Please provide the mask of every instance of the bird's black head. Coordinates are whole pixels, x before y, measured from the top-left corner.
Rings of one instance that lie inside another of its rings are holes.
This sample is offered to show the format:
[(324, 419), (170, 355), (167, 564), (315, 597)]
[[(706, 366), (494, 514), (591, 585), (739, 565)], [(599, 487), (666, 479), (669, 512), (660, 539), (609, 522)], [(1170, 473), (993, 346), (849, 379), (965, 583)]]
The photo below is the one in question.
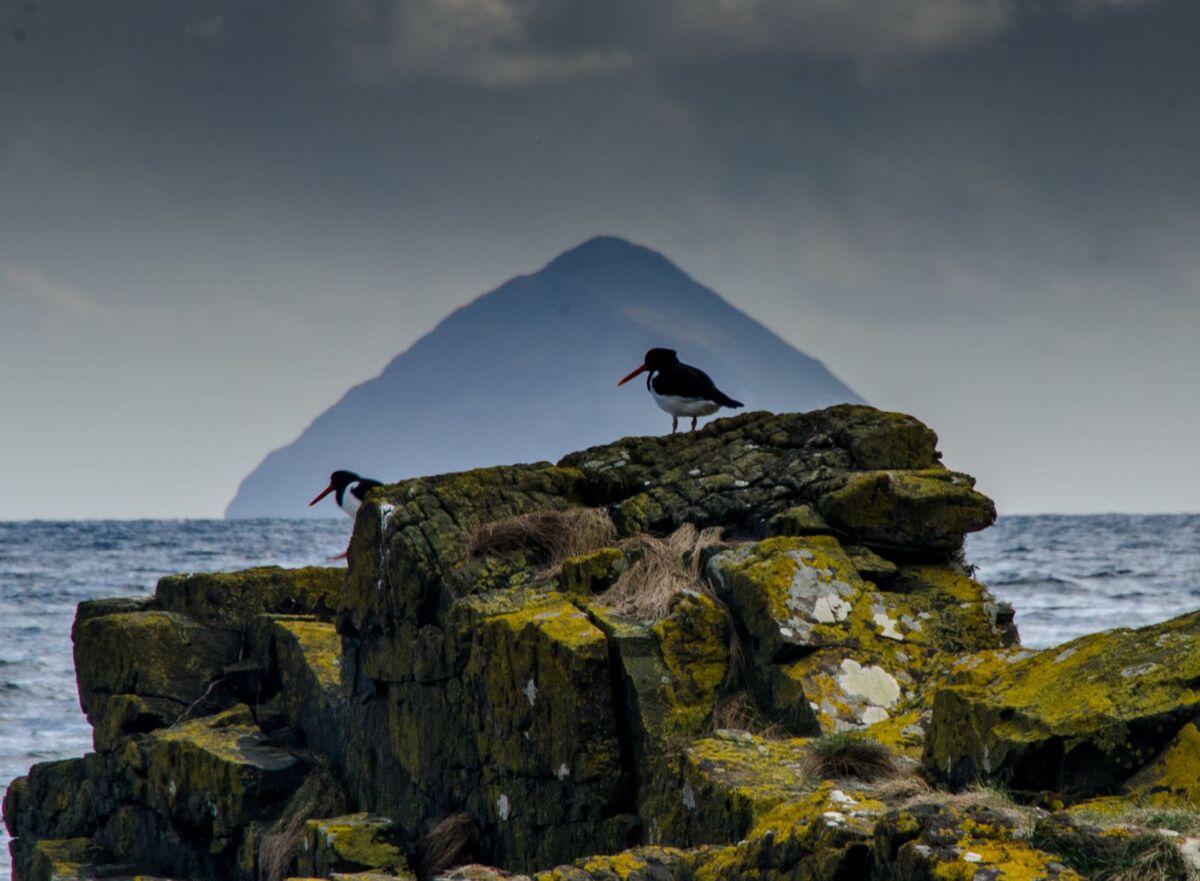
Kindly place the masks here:
[(336, 470), (330, 476), (330, 482), (328, 486), (309, 503), (310, 506), (314, 505), (330, 493), (336, 492), (340, 494), (347, 486), (361, 479), (359, 475), (353, 472), (345, 470)]
[(340, 490), (359, 480), (361, 476), (354, 472), (345, 470), (337, 470), (330, 475), (330, 485), (335, 491)]
[(679, 363), (677, 355), (674, 350), (662, 348), (652, 348), (646, 354), (642, 365), (637, 368), (618, 382), (618, 386), (622, 385), (645, 371), (660, 371)]
[(644, 360), (644, 364), (647, 369), (651, 371), (659, 371), (667, 368), (679, 363), (679, 359), (675, 350), (663, 348), (652, 348), (646, 354)]

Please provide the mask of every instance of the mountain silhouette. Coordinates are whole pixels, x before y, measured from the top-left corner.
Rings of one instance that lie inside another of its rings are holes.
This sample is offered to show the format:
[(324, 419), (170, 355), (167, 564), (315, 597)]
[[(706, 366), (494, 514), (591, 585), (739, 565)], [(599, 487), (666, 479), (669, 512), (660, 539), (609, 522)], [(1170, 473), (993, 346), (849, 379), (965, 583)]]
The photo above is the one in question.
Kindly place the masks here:
[(226, 517), (340, 516), (334, 505), (306, 506), (334, 469), (345, 468), (386, 481), (488, 465), (549, 459), (626, 435), (668, 433), (671, 417), (656, 407), (641, 378), (619, 389), (615, 382), (639, 364), (649, 347), (676, 348), (681, 359), (707, 371), (722, 391), (745, 403), (747, 410), (802, 411), (862, 399), (816, 360), (804, 354), (700, 284), (659, 253), (615, 237), (596, 237), (560, 255), (536, 274), (518, 276), (459, 309), (388, 364), (379, 376), (357, 385), (313, 421), (293, 442), (272, 452), (244, 479), (226, 510)]

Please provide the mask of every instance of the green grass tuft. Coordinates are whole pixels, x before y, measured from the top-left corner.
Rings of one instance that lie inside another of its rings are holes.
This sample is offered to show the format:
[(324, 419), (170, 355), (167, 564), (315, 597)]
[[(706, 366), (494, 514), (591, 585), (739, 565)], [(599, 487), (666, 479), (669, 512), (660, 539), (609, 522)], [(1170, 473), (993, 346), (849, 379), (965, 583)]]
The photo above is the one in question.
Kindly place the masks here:
[(901, 771), (900, 762), (888, 747), (863, 735), (849, 732), (839, 732), (814, 739), (807, 744), (803, 761), (803, 770), (811, 777), (822, 779), (852, 778), (867, 782), (894, 776)]

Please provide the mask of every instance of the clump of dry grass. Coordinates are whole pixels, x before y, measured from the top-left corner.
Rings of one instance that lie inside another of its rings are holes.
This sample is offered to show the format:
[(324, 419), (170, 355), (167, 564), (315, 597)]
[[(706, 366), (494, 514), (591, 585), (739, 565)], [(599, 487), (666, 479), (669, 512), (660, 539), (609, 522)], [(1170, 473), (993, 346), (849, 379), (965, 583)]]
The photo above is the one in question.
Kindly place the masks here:
[(495, 555), (520, 551), (534, 555), (550, 569), (557, 569), (568, 558), (584, 554), (616, 544), (617, 530), (607, 512), (596, 508), (573, 508), (569, 509), (544, 509), (483, 524), (473, 529), (468, 546), (468, 553), (472, 556)]
[(660, 620), (668, 615), (675, 598), (686, 590), (692, 590), (712, 596), (712, 591), (702, 577), (700, 569), (703, 549), (720, 543), (722, 530), (714, 527), (700, 530), (690, 523), (681, 526), (665, 539), (645, 534), (635, 535), (621, 543), (621, 547), (634, 559), (609, 589), (599, 596), (598, 601), (617, 614), (647, 620)]
[(714, 731), (729, 729), (744, 731), (768, 739), (782, 739), (789, 736), (787, 730), (779, 723), (773, 720), (765, 713), (747, 690), (743, 689), (732, 693), (718, 700), (713, 710), (711, 726)]
[(926, 780), (914, 773), (902, 773), (901, 775), (883, 780), (876, 784), (872, 791), (875, 797), (885, 802), (900, 802), (906, 806), (921, 801), (927, 801), (933, 790)]
[(1111, 867), (1100, 876), (1105, 881), (1193, 881), (1197, 874), (1174, 841), (1158, 833), (1144, 833), (1129, 840), (1122, 853)]
[(1124, 840), (1118, 836), (1106, 835), (1096, 828), (1042, 822), (1037, 824), (1028, 839), (1031, 846), (1056, 855), (1077, 872), (1092, 881), (1195, 881), (1197, 873), (1174, 840), (1157, 832), (1144, 832)]
[(470, 863), (479, 856), (480, 832), (475, 820), (469, 814), (462, 812), (446, 817), (419, 839), (416, 845), (414, 860), (419, 879), (426, 881), (455, 867)]
[(838, 732), (813, 739), (807, 744), (801, 767), (808, 776), (820, 779), (854, 778), (865, 782), (869, 782), (897, 775), (901, 770), (900, 764), (894, 754), (885, 745), (859, 734), (848, 732)]
[(302, 842), (305, 824), (308, 820), (341, 815), (348, 811), (348, 799), (342, 787), (327, 769), (319, 767), (312, 771), (288, 801), (281, 816), (264, 832), (259, 849), (259, 876), (262, 881), (281, 881), (288, 876), (296, 853)]

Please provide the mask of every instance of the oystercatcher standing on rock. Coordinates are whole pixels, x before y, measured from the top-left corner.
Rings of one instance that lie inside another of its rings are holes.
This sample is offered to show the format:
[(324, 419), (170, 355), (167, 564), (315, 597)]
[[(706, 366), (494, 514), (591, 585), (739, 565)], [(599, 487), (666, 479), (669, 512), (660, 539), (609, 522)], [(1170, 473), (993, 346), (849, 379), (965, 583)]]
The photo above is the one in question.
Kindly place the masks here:
[[(335, 493), (336, 504), (353, 519), (369, 491), (384, 484), (372, 479), (364, 478), (353, 472), (345, 470), (337, 470), (330, 475), (329, 485), (308, 504), (313, 506), (331, 493)], [(345, 559), (348, 554), (348, 547), (346, 551), (330, 560)]]
[(659, 407), (672, 415), (672, 434), (676, 433), (679, 416), (692, 417), (691, 430), (695, 430), (697, 417), (709, 415), (722, 407), (738, 408), (744, 405), (717, 389), (711, 378), (700, 369), (680, 362), (674, 349), (654, 348), (646, 353), (643, 364), (618, 382), (619, 387), (641, 373), (648, 370), (647, 387)]
[(308, 504), (312, 507), (333, 491), (337, 505), (352, 519), (370, 490), (383, 485), (380, 481), (364, 478), (353, 472), (344, 470), (337, 470), (331, 474), (329, 485)]

